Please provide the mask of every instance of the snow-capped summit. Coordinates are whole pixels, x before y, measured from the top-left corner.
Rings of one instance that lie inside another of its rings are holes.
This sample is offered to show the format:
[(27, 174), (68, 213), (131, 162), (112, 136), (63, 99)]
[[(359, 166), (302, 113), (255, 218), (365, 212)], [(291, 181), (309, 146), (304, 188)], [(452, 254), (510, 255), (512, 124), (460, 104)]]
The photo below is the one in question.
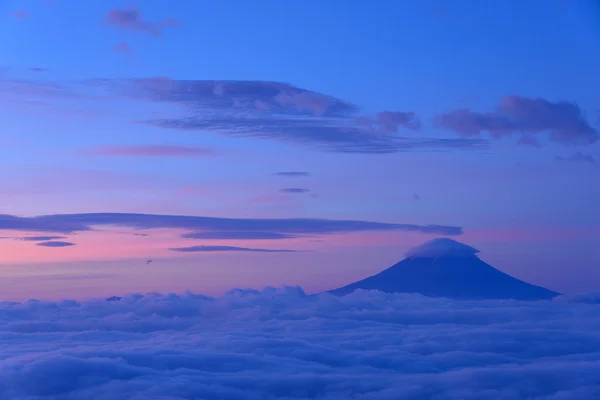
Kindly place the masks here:
[(346, 295), (358, 289), (375, 290), (392, 293), (418, 293), (432, 297), (444, 297), (458, 299), (502, 299), (535, 300), (551, 299), (559, 294), (550, 290), (527, 283), (504, 273), (487, 264), (477, 257), (478, 250), (472, 247), (450, 239), (440, 238), (425, 243), (410, 250), (406, 254), (407, 258), (380, 273), (362, 280), (331, 291), (334, 295)]

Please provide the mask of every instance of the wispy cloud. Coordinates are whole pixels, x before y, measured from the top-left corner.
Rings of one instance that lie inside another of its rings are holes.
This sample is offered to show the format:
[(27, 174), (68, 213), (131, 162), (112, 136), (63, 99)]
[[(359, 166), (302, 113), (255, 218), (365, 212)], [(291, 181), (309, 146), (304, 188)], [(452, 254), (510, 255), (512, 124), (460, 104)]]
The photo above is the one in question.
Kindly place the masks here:
[(75, 246), (75, 243), (68, 242), (64, 241), (46, 241), (44, 242), (36, 243), (37, 246), (46, 247), (66, 247)]
[[(117, 97), (104, 90), (93, 90), (97, 89), (89, 87), (80, 82), (67, 82), (54, 81), (49, 78), (40, 76), (40, 72), (48, 71), (48, 69), (37, 67), (28, 69), (28, 71), (35, 74), (29, 74), (25, 78), (16, 76), (11, 73), (0, 74), (0, 101), (4, 98), (8, 100), (17, 100), (23, 102), (38, 103), (43, 102), (47, 105), (53, 105), (57, 107), (64, 107), (66, 100), (72, 100), (77, 101), (77, 104), (82, 105), (84, 101), (98, 101), (110, 99), (114, 101)], [(89, 115), (94, 113), (80, 111), (81, 107), (77, 107), (78, 112), (70, 108), (70, 113), (83, 113)], [(61, 109), (66, 112), (65, 107)]]
[(355, 116), (359, 110), (357, 106), (337, 98), (284, 83), (268, 81), (259, 81), (179, 80), (166, 77), (147, 78), (116, 80), (93, 80), (88, 83), (105, 86), (127, 96), (161, 102), (177, 103), (185, 106), (191, 111), (195, 110), (199, 112), (204, 110), (237, 111), (246, 113), (250, 111), (255, 111), (263, 115), (275, 114), (279, 115), (320, 117), (327, 118)]
[(481, 149), (487, 147), (489, 140), (483, 137), (487, 132), (495, 139), (517, 134), (519, 144), (539, 146), (544, 134), (552, 141), (567, 145), (587, 145), (597, 142), (599, 131), (591, 125), (582, 109), (575, 103), (564, 101), (555, 102), (540, 98), (530, 98), (513, 95), (503, 97), (494, 110), (485, 112), (463, 108), (438, 115), (433, 121), (435, 127), (454, 132), (461, 137), (455, 138), (414, 135), (423, 126), (416, 112), (386, 110), (370, 114), (361, 113), (359, 107), (341, 99), (281, 82), (261, 81), (177, 80), (165, 77), (123, 79), (91, 79), (79, 82), (79, 91), (72, 85), (68, 87), (46, 82), (0, 79), (0, 85), (20, 94), (32, 93), (39, 97), (86, 97), (86, 90), (98, 90), (107, 98), (118, 98), (155, 103), (166, 103), (180, 107), (179, 116), (160, 118), (150, 117), (139, 122), (159, 128), (208, 132), (234, 137), (279, 141), (329, 152), (381, 154), (410, 151), (440, 151), (458, 149)]
[(182, 238), (210, 240), (216, 239), (219, 240), (275, 240), (295, 238), (298, 236), (286, 234), (273, 232), (247, 231), (238, 232), (232, 231), (227, 231), (223, 232), (194, 232), (186, 233), (181, 235)]
[(468, 137), (479, 136), (488, 131), (494, 139), (498, 139), (512, 134), (525, 135), (519, 140), (523, 144), (537, 144), (537, 141), (531, 135), (547, 133), (550, 140), (567, 145), (577, 144), (582, 145), (587, 145), (595, 143), (599, 136), (598, 130), (592, 127), (585, 117), (584, 113), (577, 104), (565, 101), (553, 102), (540, 98), (528, 98), (514, 95), (503, 97), (493, 112), (477, 112), (466, 108), (453, 111), (437, 116), (434, 123), (440, 128), (453, 131), (462, 136)]
[(380, 135), (391, 134), (396, 134), (400, 128), (403, 128), (416, 131), (421, 129), (421, 122), (414, 112), (384, 111), (376, 113), (374, 116), (363, 116), (358, 119), (359, 124), (366, 126), (369, 131)]
[(521, 145), (529, 146), (538, 148), (542, 146), (538, 138), (534, 137), (533, 135), (527, 134), (522, 134), (517, 143)]
[(12, 14), (13, 17), (17, 19), (26, 19), (29, 17), (29, 13), (27, 11), (19, 10), (18, 11), (14, 11)]
[(118, 146), (100, 147), (88, 150), (87, 153), (92, 155), (111, 156), (153, 157), (202, 157), (212, 155), (215, 153), (212, 149), (187, 146), (161, 145), (130, 145), (126, 146)]
[(343, 153), (362, 153), (381, 154), (410, 151), (462, 149), (476, 149), (485, 147), (487, 141), (479, 139), (462, 138), (458, 139), (436, 138), (432, 137), (419, 138), (377, 134), (364, 127), (360, 126), (356, 120), (348, 119), (333, 119), (329, 121), (319, 118), (310, 117), (296, 118), (281, 118), (269, 116), (248, 116), (234, 115), (219, 117), (205, 115), (180, 118), (171, 118), (150, 120), (146, 122), (156, 127), (185, 130), (211, 131), (230, 136), (248, 138), (268, 139), (292, 143), (310, 147), (316, 150)]
[(122, 54), (128, 56), (133, 56), (133, 51), (127, 42), (123, 41), (121, 41), (113, 47), (114, 52), (118, 54)]
[(273, 253), (288, 253), (301, 252), (297, 250), (281, 249), (269, 249), (249, 248), (230, 246), (207, 246), (201, 245), (199, 246), (195, 246), (175, 248), (171, 248), (170, 251), (181, 252), (250, 252)]
[(286, 193), (299, 194), (306, 193), (310, 191), (310, 189), (300, 188), (284, 188), (279, 190), (281, 191), (279, 192)]
[(287, 218), (277, 219), (226, 218), (195, 216), (125, 213), (91, 213), (87, 214), (56, 214), (32, 217), (21, 217), (9, 215), (0, 215), (0, 229), (35, 232), (47, 232), (66, 233), (91, 230), (95, 226), (118, 226), (139, 229), (168, 228), (203, 231), (266, 232), (276, 232), (286, 234), (325, 234), (370, 231), (401, 231), (418, 232), (430, 234), (455, 235), (462, 235), (462, 228), (454, 226), (402, 224), (352, 220), (312, 219)]
[(20, 241), (33, 242), (37, 242), (52, 241), (62, 239), (66, 239), (66, 237), (64, 236), (11, 236), (5, 237), (7, 236), (3, 237), (0, 237), (0, 239), (5, 240), (13, 240)]
[(131, 6), (123, 9), (113, 9), (108, 12), (105, 19), (106, 23), (119, 29), (152, 35), (157, 37), (162, 35), (165, 28), (177, 26), (177, 24), (173, 19), (167, 18), (158, 22), (151, 22), (144, 19), (139, 9), (135, 6)]
[(310, 176), (310, 173), (309, 172), (299, 171), (286, 171), (282, 172), (277, 172), (273, 174), (277, 176), (290, 177), (305, 177)]
[(469, 149), (484, 147), (487, 140), (470, 138), (443, 138), (404, 136), (400, 132), (414, 132), (420, 129), (421, 123), (415, 112), (395, 111), (383, 111), (370, 115), (360, 114), (357, 106), (337, 98), (284, 83), (264, 81), (177, 80), (163, 77), (140, 79), (110, 80), (90, 80), (87, 84), (103, 87), (130, 98), (176, 104), (187, 114), (182, 117), (149, 119), (144, 122), (155, 127), (196, 131), (207, 131), (235, 137), (276, 140), (310, 147), (323, 151), (354, 153), (387, 153), (416, 150)]
[(45, 241), (51, 241), (60, 239), (64, 239), (67, 237), (61, 236), (25, 236), (17, 238), (18, 240), (27, 241), (34, 241), (38, 242)]
[(592, 164), (596, 163), (596, 160), (594, 156), (590, 154), (585, 154), (581, 152), (576, 152), (571, 155), (565, 157), (561, 156), (557, 156), (554, 158), (558, 161), (576, 162), (579, 163), (592, 163)]
[(488, 139), (468, 137), (456, 138), (430, 137), (415, 134), (421, 129), (421, 121), (415, 112), (386, 110), (371, 114), (362, 114), (358, 106), (331, 96), (280, 82), (258, 81), (177, 80), (165, 77), (116, 79), (91, 79), (65, 85), (43, 82), (0, 79), (0, 84), (21, 97), (30, 93), (29, 97), (54, 98), (83, 98), (96, 101), (122, 99), (159, 104), (171, 104), (180, 109), (177, 116), (158, 118), (152, 115), (137, 122), (160, 128), (214, 133), (234, 137), (278, 141), (328, 152), (382, 154), (413, 151), (444, 151), (462, 149), (479, 149), (487, 147)]
[(87, 226), (79, 223), (72, 223), (60, 220), (60, 218), (57, 220), (51, 216), (47, 217), (21, 217), (9, 215), (0, 215), (0, 229), (7, 230), (13, 230), (29, 232), (50, 232), (67, 233), (79, 231), (85, 231), (91, 229)]

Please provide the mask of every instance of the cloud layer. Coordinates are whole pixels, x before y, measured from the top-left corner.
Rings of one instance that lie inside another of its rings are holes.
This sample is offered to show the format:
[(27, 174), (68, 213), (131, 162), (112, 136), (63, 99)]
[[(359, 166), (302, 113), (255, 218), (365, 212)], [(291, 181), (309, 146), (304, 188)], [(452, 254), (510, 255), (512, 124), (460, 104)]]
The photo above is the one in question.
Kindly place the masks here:
[(557, 156), (554, 158), (558, 161), (563, 161), (581, 163), (588, 163), (595, 164), (596, 160), (594, 156), (590, 154), (585, 154), (581, 152), (576, 152), (566, 157), (561, 156)]
[(567, 301), (527, 303), (514, 301), (460, 302), (416, 296), (360, 292), (341, 298), (327, 295), (306, 297), (299, 289), (235, 290), (216, 300), (200, 295), (131, 295), (109, 301), (0, 303), (0, 335), (4, 344), (0, 365), (0, 400), (23, 398), (40, 400), (111, 399), (203, 399), (210, 400), (319, 399), (406, 400), (591, 399), (600, 396), (600, 339), (597, 334), (600, 324), (597, 304), (580, 304)]
[[(328, 152), (381, 154), (410, 151), (435, 151), (485, 148), (488, 140), (480, 138), (455, 138), (428, 136), (420, 133), (422, 122), (414, 111), (385, 110), (369, 114), (362, 113), (358, 106), (332, 96), (280, 82), (264, 81), (216, 80), (182, 80), (165, 77), (146, 78), (108, 79), (90, 79), (66, 84), (17, 79), (0, 79), (0, 86), (5, 86), (12, 93), (49, 102), (55, 99), (66, 99), (79, 100), (83, 98), (97, 101), (122, 99), (173, 106), (165, 117), (158, 118), (149, 110), (146, 118), (136, 121), (153, 127), (214, 133), (231, 137), (278, 141)], [(136, 10), (112, 10), (106, 21), (117, 28), (148, 33), (161, 31), (156, 25), (144, 22)], [(129, 45), (123, 41), (114, 48), (117, 52), (132, 53)]]
[[(516, 143), (539, 147), (547, 140), (566, 145), (589, 145), (597, 142), (600, 132), (588, 119), (584, 110), (572, 101), (553, 101), (538, 97), (532, 98), (516, 95), (503, 96), (492, 111), (479, 111), (463, 108), (440, 114), (426, 124), (421, 121), (417, 112), (404, 110), (385, 110), (366, 114), (356, 105), (335, 97), (282, 82), (248, 80), (184, 80), (165, 77), (119, 79), (90, 79), (67, 85), (37, 81), (13, 79), (0, 79), (0, 85), (21, 96), (52, 98), (124, 99), (173, 106), (160, 117), (150, 111), (136, 122), (160, 128), (213, 133), (231, 137), (278, 141), (328, 152), (381, 154), (410, 151), (444, 151), (462, 149), (486, 149), (490, 141), (484, 137), (486, 133), (494, 139), (517, 135)], [(131, 30), (146, 30), (144, 23), (137, 28), (139, 14), (114, 10), (113, 25)], [(433, 121), (433, 135), (421, 131)], [(449, 137), (439, 130), (455, 133), (458, 137)], [(128, 46), (120, 50), (129, 51)]]
[(187, 146), (161, 145), (130, 145), (126, 146), (120, 146), (100, 147), (89, 150), (87, 153), (92, 155), (109, 156), (151, 157), (201, 157), (213, 155), (214, 151), (212, 149)]
[(140, 229), (169, 228), (191, 230), (225, 232), (271, 232), (285, 234), (324, 234), (369, 231), (408, 231), (432, 234), (455, 235), (462, 234), (462, 228), (453, 226), (402, 224), (349, 220), (313, 219), (258, 219), (228, 218), (176, 215), (143, 214), (131, 213), (91, 213), (89, 214), (59, 214), (30, 217), (22, 217), (0, 214), (0, 230), (13, 230), (35, 232), (67, 233), (92, 230), (94, 226), (105, 226), (109, 225)]
[(351, 153), (388, 153), (413, 150), (471, 149), (485, 147), (486, 141), (482, 139), (419, 137), (403, 134), (418, 131), (422, 124), (415, 112), (386, 110), (370, 115), (360, 114), (358, 106), (334, 97), (281, 82), (256, 81), (177, 80), (166, 77), (153, 78), (114, 80), (90, 80), (88, 84), (106, 88), (123, 96), (148, 101), (174, 104), (181, 107), (185, 115), (176, 117), (148, 119), (145, 123), (162, 128), (211, 132), (236, 137), (276, 140), (311, 147), (318, 150)]
[(503, 97), (493, 112), (478, 112), (467, 109), (462, 109), (439, 115), (435, 121), (436, 125), (441, 128), (453, 131), (462, 136), (468, 137), (479, 136), (486, 132), (496, 139), (515, 134), (521, 135), (520, 143), (524, 144), (535, 145), (540, 142), (532, 135), (547, 133), (550, 140), (563, 144), (570, 145), (574, 144), (587, 145), (595, 143), (600, 135), (598, 130), (590, 125), (581, 109), (577, 104), (565, 101), (553, 102), (540, 98), (529, 98), (511, 95)]
[[(414, 111), (385, 110), (371, 114), (362, 113), (358, 106), (334, 97), (281, 82), (261, 81), (178, 80), (164, 77), (122, 79), (93, 79), (85, 81), (85, 87), (98, 89), (115, 95), (147, 102), (164, 103), (179, 106), (181, 112), (176, 116), (146, 119), (143, 123), (160, 128), (209, 132), (235, 137), (276, 140), (309, 147), (323, 151), (350, 153), (388, 153), (419, 150), (478, 149), (487, 147), (488, 140), (482, 137), (487, 132), (495, 139), (517, 134), (519, 138), (516, 143), (540, 147), (542, 137), (566, 145), (588, 145), (597, 142), (600, 133), (588, 120), (584, 112), (576, 103), (512, 95), (504, 96), (493, 111), (476, 111), (466, 108), (439, 114), (433, 121), (434, 127), (456, 133), (459, 138), (416, 136), (423, 124)], [(114, 21), (129, 21), (130, 17), (123, 14)], [(40, 83), (37, 91), (45, 87)], [(35, 87), (36, 82), (28, 82)]]
[(108, 12), (104, 21), (109, 25), (118, 29), (147, 34), (154, 36), (162, 36), (164, 28), (176, 26), (176, 22), (172, 19), (168, 18), (159, 22), (153, 22), (145, 20), (139, 10), (134, 6), (122, 9), (113, 9)]

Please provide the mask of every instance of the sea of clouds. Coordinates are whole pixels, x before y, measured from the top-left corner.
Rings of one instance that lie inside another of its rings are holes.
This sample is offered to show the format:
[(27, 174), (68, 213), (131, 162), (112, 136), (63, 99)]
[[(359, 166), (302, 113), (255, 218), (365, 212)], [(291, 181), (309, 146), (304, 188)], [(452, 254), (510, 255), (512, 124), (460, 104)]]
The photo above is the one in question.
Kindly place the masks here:
[(498, 400), (521, 399), (600, 399), (600, 296), (581, 296), (546, 302), (493, 301), (455, 301), (412, 295), (360, 291), (342, 298), (329, 295), (307, 296), (298, 288), (265, 289), (261, 291), (235, 290), (218, 299), (197, 295), (130, 295), (118, 300), (0, 303), (0, 399), (111, 399), (204, 399), (208, 400), (329, 399), (432, 399)]

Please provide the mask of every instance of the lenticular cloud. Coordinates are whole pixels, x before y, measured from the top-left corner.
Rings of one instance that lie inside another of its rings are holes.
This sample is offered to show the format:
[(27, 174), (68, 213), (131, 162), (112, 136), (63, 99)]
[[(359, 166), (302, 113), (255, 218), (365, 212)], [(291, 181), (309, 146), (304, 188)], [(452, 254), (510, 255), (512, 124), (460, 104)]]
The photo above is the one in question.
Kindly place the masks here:
[(130, 295), (114, 301), (0, 303), (0, 399), (208, 399), (228, 400), (305, 399), (429, 399), (433, 400), (454, 399), (591, 399), (600, 397), (600, 306), (578, 303), (576, 298), (537, 302), (499, 301), (453, 301), (412, 295), (359, 291), (343, 297), (329, 295), (307, 296), (298, 287), (263, 291), (237, 290), (217, 299), (196, 295)]

